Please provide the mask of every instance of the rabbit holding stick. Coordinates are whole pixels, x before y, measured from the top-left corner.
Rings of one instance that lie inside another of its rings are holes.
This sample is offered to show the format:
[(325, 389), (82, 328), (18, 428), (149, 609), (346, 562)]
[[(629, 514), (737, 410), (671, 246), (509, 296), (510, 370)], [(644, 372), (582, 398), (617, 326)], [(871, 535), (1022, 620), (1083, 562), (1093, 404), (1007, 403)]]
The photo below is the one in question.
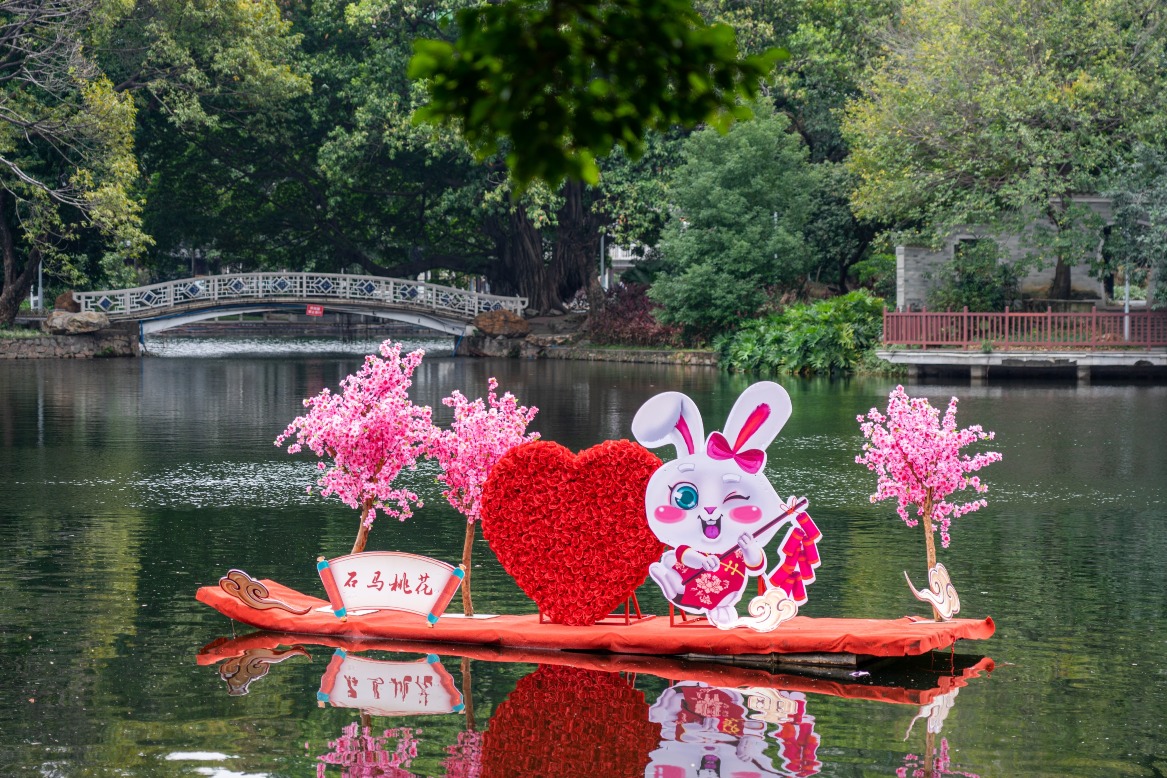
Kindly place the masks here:
[(758, 382), (741, 394), (726, 421), (724, 433), (713, 431), (706, 441), (700, 411), (688, 396), (674, 391), (653, 396), (638, 411), (632, 423), (633, 436), (648, 449), (671, 443), (676, 447), (678, 458), (661, 466), (650, 478), (646, 492), (646, 511), (649, 527), (660, 540), (672, 547), (648, 571), (667, 599), (688, 613), (705, 613), (712, 624), (726, 630), (739, 624), (736, 607), (745, 590), (748, 577), (762, 574), (766, 566), (765, 547), (784, 526), (788, 534), (782, 545), (784, 560), (767, 579), (788, 592), (792, 574), (805, 601), (804, 583), (813, 580), (813, 567), (818, 565), (817, 555), (801, 570), (789, 552), (816, 543), (819, 536), (805, 512), (806, 500), (782, 501), (764, 474), (767, 449), (791, 415), (791, 402), (785, 390), (774, 382)]

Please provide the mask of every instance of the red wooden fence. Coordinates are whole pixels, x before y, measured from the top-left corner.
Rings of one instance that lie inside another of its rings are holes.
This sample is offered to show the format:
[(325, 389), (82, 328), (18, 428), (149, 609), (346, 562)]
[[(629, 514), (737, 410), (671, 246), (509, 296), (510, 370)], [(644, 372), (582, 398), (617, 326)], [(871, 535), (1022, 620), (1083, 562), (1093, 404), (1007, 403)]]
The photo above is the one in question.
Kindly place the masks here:
[(1117, 312), (1055, 313), (1051, 311), (1040, 313), (1006, 311), (1001, 313), (939, 312), (899, 312), (884, 310), (883, 341), (885, 345), (956, 348), (1029, 349), (1033, 348), (1074, 350), (1167, 347), (1167, 311), (1142, 310), (1130, 313)]

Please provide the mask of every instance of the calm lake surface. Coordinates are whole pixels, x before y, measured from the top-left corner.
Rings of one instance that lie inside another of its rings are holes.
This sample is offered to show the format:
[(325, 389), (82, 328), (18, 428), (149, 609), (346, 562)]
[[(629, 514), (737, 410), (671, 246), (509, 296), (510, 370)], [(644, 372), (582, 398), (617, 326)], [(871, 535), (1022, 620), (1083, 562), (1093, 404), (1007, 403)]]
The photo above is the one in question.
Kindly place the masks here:
[[(875, 668), (860, 678), (692, 681), (645, 672), (619, 675), (591, 668), (379, 650), (360, 654), (391, 675), (409, 661), (466, 694), (461, 712), (393, 717), (316, 703), (334, 648), (291, 641), (270, 648), (246, 671), (198, 655), (214, 641), (224, 655), (252, 632), (195, 601), (195, 591), (235, 567), (318, 595), (314, 559), (348, 552), (357, 526), (353, 510), (305, 493), (316, 474), (312, 458), (275, 449), (273, 439), (301, 410), (301, 398), (338, 384), (377, 343), (182, 341), (152, 342), (154, 357), (134, 360), (0, 362), (0, 703), (0, 774), (23, 776), (576, 776), (1015, 776), (1164, 776), (1167, 767), (1167, 387), (1012, 383), (908, 386), (940, 406), (959, 395), (958, 422), (995, 430), (1004, 460), (983, 471), (989, 507), (954, 522), (952, 547), (939, 551), (962, 595), (962, 616), (995, 618), (996, 636), (903, 667)], [(768, 473), (780, 493), (806, 495), (823, 534), (821, 566), (803, 615), (890, 618), (926, 612), (908, 593), (902, 571), (924, 580), (922, 530), (904, 527), (889, 504), (870, 505), (875, 477), (853, 461), (862, 443), (855, 416), (885, 403), (893, 380), (782, 380), (794, 401), (794, 415), (769, 452)], [(710, 429), (718, 429), (748, 379), (708, 369), (592, 363), (453, 359), (448, 340), (437, 340), (415, 378), (414, 401), (434, 405), (439, 422), (449, 422), (439, 400), (456, 387), (471, 397), (485, 394), (488, 376), (540, 410), (533, 428), (572, 449), (627, 436), (634, 411), (654, 393), (677, 388), (695, 398)], [(380, 521), (372, 530), (369, 546), (454, 559), (460, 555), (464, 523), (441, 499), (429, 468), (408, 479), (428, 502), (409, 522)], [(479, 612), (534, 612), (480, 539), (475, 549), (474, 596)], [(664, 610), (659, 594), (645, 586), (640, 601), (650, 612)], [(921, 755), (929, 744), (938, 750), (931, 765)]]

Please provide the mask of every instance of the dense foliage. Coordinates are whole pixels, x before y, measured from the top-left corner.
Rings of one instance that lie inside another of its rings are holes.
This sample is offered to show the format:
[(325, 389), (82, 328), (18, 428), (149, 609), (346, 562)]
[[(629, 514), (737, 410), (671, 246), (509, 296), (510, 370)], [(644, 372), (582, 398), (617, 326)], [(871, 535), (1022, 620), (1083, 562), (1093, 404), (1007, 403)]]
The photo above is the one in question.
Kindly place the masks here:
[(412, 77), (428, 79), (429, 101), (418, 113), (420, 118), (453, 122), (482, 159), (492, 156), (507, 142), (506, 158), (513, 177), (524, 185), (537, 177), (555, 185), (568, 176), (598, 185), (601, 173), (595, 157), (607, 156), (617, 145), (636, 158), (643, 150), (645, 132), (707, 122), (724, 128), (735, 118), (748, 118), (750, 112), (738, 103), (739, 97), (752, 98), (777, 57), (777, 50), (739, 58), (733, 29), (727, 25), (707, 25), (688, 0), (555, 0), (549, 3), (515, 0), (506, 3), (478, 5), (457, 12), (458, 40), (418, 40), (410, 71)]
[(677, 327), (663, 324), (655, 314), (660, 308), (647, 297), (648, 285), (628, 282), (615, 286), (605, 293), (603, 308), (589, 316), (586, 328), (587, 337), (593, 343), (601, 345), (676, 346), (680, 344), (680, 333)]
[[(843, 293), (860, 286), (891, 294), (890, 239), (905, 235), (935, 239), (961, 223), (999, 235), (1039, 218), (1046, 227), (1025, 229), (1025, 253), (1057, 268), (1051, 296), (1066, 297), (1072, 263), (1096, 255), (1100, 219), (1074, 199), (1083, 192), (1113, 194), (1116, 220), (1099, 275), (1126, 268), (1139, 278), (1162, 256), (1167, 50), (1161, 6), (1134, 0), (1025, 0), (1013, 5), (987, 0), (821, 0), (725, 3), (714, 0), (554, 0), (416, 0), (135, 0), (0, 0), (0, 37), (9, 53), (0, 91), (0, 322), (11, 321), (41, 262), (53, 288), (105, 288), (229, 270), (321, 270), (487, 284), (491, 292), (524, 295), (538, 312), (558, 311), (583, 292), (597, 318), (592, 333), (619, 333), (597, 279), (601, 246), (642, 247), (659, 265), (640, 275), (667, 331), (638, 325), (617, 336), (639, 344), (676, 331), (688, 342), (709, 341), (811, 290)], [(946, 271), (967, 298), (978, 284), (1008, 286), (978, 268)]]
[(975, 241), (963, 241), (957, 244), (953, 260), (942, 267), (937, 274), (937, 284), (928, 295), (927, 304), (931, 310), (959, 311), (965, 308), (973, 312), (1001, 312), (1019, 299), (1019, 281), (1023, 268), (1021, 264), (1002, 262), (1000, 249), (997, 243), (989, 238)]
[(1138, 148), (1134, 159), (1117, 170), (1110, 192), (1114, 205), (1114, 224), (1109, 242), (1111, 268), (1135, 277), (1140, 271), (1150, 270), (1158, 283), (1148, 293), (1153, 306), (1159, 308), (1167, 306), (1167, 150), (1144, 146)]
[(115, 9), (98, 0), (0, 0), (0, 207), (0, 324), (11, 323), (35, 276), (38, 265), (45, 264), (50, 272), (68, 278), (78, 278), (84, 240), (97, 240), (110, 252), (107, 268), (115, 272), (121, 261), (141, 254), (149, 240), (140, 227), (140, 203), (133, 188), (139, 174), (133, 148), (135, 109), (130, 96), (118, 92), (93, 58), (91, 46), (106, 34)]
[(737, 125), (724, 135), (710, 129), (694, 134), (683, 144), (684, 163), (673, 172), (670, 195), (674, 218), (666, 225), (660, 245), (664, 266), (649, 295), (662, 306), (661, 321), (683, 327), (689, 334), (710, 336), (733, 328), (738, 322), (754, 317), (767, 299), (768, 290), (792, 285), (811, 268), (811, 254), (802, 235), (810, 214), (810, 192), (815, 184), (815, 175), (799, 137), (789, 131), (788, 117), (771, 113)]
[(857, 291), (811, 304), (793, 304), (777, 315), (751, 321), (731, 336), (724, 337), (718, 343), (722, 364), (733, 371), (778, 371), (799, 374), (825, 373), (830, 374), (850, 372), (863, 363), (882, 335), (883, 300), (864, 290)]
[(1050, 227), (1032, 249), (1046, 261), (1057, 263), (1050, 296), (1065, 299), (1070, 293), (1069, 268), (1097, 247), (1097, 231), (1092, 243), (1063, 235), (1079, 231), (1084, 210), (1072, 208), (1074, 194), (1097, 192), (1106, 173), (1128, 155), (1135, 141), (1163, 142), (1167, 75), (1166, 38), (1162, 33), (1167, 9), (1141, 0), (1020, 0), (1016, 4), (989, 0), (918, 0), (905, 3), (899, 23), (890, 29), (887, 54), (865, 86), (863, 97), (848, 104), (843, 130), (851, 151), (847, 163), (860, 179), (852, 200), (860, 215), (944, 233), (956, 224), (1000, 224), (1005, 230), (1044, 216)]

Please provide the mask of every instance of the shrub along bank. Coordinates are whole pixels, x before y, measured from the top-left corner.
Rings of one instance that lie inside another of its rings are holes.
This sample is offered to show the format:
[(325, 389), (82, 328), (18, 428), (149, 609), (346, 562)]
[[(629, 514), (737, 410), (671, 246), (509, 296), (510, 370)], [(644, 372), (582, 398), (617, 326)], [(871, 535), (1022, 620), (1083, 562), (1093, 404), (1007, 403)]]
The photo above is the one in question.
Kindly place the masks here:
[(883, 300), (864, 290), (857, 290), (847, 294), (809, 304), (792, 304), (781, 313), (748, 323), (735, 333), (718, 339), (715, 343), (723, 368), (742, 372), (785, 372), (804, 375), (818, 373), (832, 374), (853, 372), (858, 369), (882, 372), (893, 372), (895, 367), (874, 357), (874, 348), (881, 341)]

